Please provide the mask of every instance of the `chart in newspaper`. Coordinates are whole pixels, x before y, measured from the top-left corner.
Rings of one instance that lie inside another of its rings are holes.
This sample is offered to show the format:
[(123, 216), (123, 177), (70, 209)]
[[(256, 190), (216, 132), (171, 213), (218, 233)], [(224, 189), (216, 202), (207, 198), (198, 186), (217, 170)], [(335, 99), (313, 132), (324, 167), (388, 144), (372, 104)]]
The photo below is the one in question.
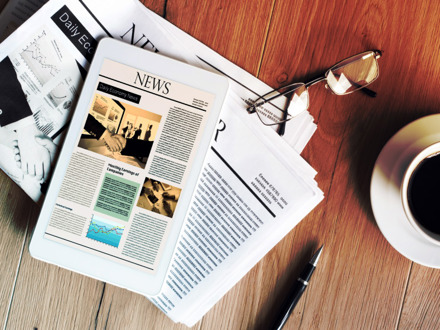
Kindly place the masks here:
[(78, 138), (44, 237), (150, 272), (155, 271), (175, 213), (180, 206), (179, 201), (204, 129), (215, 95), (105, 58), (98, 81), (83, 124), (84, 128)]

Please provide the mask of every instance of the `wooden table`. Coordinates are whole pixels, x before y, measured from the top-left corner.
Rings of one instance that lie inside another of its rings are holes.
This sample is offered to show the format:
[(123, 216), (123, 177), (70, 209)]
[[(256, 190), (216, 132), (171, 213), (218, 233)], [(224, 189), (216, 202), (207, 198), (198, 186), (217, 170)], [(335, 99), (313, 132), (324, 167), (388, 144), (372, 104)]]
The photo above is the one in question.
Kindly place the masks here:
[[(287, 324), (288, 329), (379, 329), (440, 329), (440, 270), (424, 267), (410, 261), (393, 249), (378, 229), (370, 207), (369, 186), (373, 165), (383, 145), (400, 128), (415, 119), (439, 111), (440, 104), (440, 3), (436, 1), (387, 1), (381, 0), (347, 1), (246, 0), (224, 1), (189, 0), (185, 1), (145, 0), (145, 5), (273, 87), (292, 82), (308, 80), (342, 59), (365, 50), (380, 49), (385, 52), (380, 60), (380, 78), (371, 86), (379, 94), (374, 100), (360, 93), (340, 97), (332, 94), (321, 85), (312, 88), (310, 111), (319, 127), (302, 155), (318, 171), (317, 180), (326, 197), (323, 202), (292, 231), (196, 325), (193, 329), (266, 329), (280, 304), (279, 299), (295, 280), (303, 265), (317, 247), (325, 242), (325, 249), (311, 284)], [(187, 327), (175, 324), (144, 297), (33, 259), (28, 254), (29, 239), (40, 209), (2, 173), (0, 177), (0, 270), (0, 321), (9, 329), (84, 329), (88, 328), (129, 329), (178, 329)]]

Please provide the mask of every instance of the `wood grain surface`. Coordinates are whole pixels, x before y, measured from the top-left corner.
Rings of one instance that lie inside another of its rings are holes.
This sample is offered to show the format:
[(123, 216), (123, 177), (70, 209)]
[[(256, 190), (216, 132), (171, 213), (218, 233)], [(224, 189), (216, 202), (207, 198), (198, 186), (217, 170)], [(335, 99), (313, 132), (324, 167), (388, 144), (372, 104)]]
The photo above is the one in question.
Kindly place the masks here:
[[(389, 138), (407, 123), (425, 115), (440, 112), (440, 1), (337, 0), (333, 1), (265, 0), (256, 1), (144, 0), (146, 6), (274, 88), (292, 82), (308, 81), (340, 60), (365, 50), (378, 49), (384, 51), (380, 62), (380, 77), (371, 87), (379, 94), (374, 99), (359, 93), (343, 96), (333, 95), (320, 84), (310, 88), (310, 111), (319, 127), (302, 155), (318, 172), (317, 180), (326, 198), (239, 282), (193, 329), (268, 329), (281, 303), (280, 299), (291, 287), (305, 262), (321, 244), (325, 244), (324, 252), (310, 285), (286, 325), (286, 329), (440, 329), (440, 270), (421, 266), (408, 260), (391, 247), (378, 229), (370, 206), (369, 189), (372, 169), (379, 152)], [(29, 239), (40, 209), (1, 171), (0, 180), (0, 323), (8, 329), (187, 329), (184, 325), (175, 324), (144, 297), (30, 258), (28, 250)], [(8, 1), (0, 0), (0, 8)]]

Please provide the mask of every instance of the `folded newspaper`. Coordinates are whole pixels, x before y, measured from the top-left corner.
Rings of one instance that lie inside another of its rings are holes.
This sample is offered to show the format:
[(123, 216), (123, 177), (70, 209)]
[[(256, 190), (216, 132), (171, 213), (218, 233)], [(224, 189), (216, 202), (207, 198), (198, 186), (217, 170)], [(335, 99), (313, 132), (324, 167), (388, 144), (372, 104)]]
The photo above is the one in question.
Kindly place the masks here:
[[(98, 0), (51, 0), (0, 45), (0, 72), (4, 78), (0, 90), (0, 167), (36, 201), (41, 201), (58, 145), (62, 145), (63, 137), (96, 46), (102, 37), (112, 37), (227, 76), (230, 81), (231, 90), (221, 113), (216, 136), (208, 155), (161, 292), (157, 296), (147, 297), (174, 321), (192, 326), (273, 247), (305, 216), (322, 200), (323, 196), (314, 179), (316, 173), (299, 155), (316, 128), (309, 113), (303, 112), (288, 123), (284, 139), (280, 138), (275, 131), (262, 125), (256, 116), (246, 113), (246, 104), (271, 88), (149, 10), (137, 1)], [(137, 208), (134, 213), (155, 216), (144, 208)], [(121, 168), (129, 171), (133, 165), (121, 162)], [(266, 111), (276, 111), (272, 105), (268, 103)], [(280, 98), (278, 107), (286, 100)]]

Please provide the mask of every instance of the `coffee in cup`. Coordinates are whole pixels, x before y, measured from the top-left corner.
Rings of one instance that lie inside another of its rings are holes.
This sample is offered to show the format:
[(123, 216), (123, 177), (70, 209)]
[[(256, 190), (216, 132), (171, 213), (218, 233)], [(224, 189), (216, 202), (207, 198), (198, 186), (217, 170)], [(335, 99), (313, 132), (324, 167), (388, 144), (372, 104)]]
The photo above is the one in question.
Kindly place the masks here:
[(427, 240), (435, 244), (440, 245), (440, 143), (435, 143), (422, 150), (415, 157), (410, 163), (403, 177), (401, 188), (401, 197), (405, 213), (412, 226)]

